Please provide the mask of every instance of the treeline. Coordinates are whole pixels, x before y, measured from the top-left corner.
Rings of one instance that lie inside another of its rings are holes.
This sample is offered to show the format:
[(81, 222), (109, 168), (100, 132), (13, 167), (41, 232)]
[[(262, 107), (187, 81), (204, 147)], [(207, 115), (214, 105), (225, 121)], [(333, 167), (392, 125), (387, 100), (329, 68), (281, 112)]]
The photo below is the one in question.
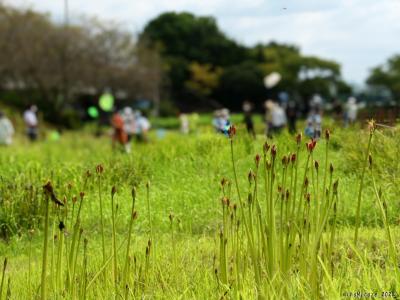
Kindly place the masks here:
[[(97, 103), (98, 97), (105, 91), (112, 91), (119, 104), (132, 104), (137, 99), (153, 101), (153, 110), (164, 115), (184, 111), (200, 110), (209, 111), (214, 108), (224, 106), (234, 110), (240, 110), (243, 100), (251, 100), (259, 110), (264, 100), (269, 97), (278, 98), (283, 91), (300, 104), (306, 104), (315, 93), (327, 99), (344, 98), (351, 94), (351, 87), (342, 79), (340, 64), (331, 60), (303, 54), (298, 47), (274, 42), (247, 47), (226, 36), (218, 27), (214, 17), (198, 17), (188, 13), (165, 13), (150, 21), (138, 36), (114, 24), (94, 19), (82, 18), (72, 24), (61, 24), (52, 21), (48, 15), (35, 12), (29, 9), (18, 9), (2, 4), (0, 8), (0, 101), (21, 109), (32, 103), (37, 103), (47, 120), (70, 126), (78, 124), (85, 116), (86, 108)], [(399, 84), (400, 80), (399, 57), (395, 56), (385, 65), (374, 69), (368, 81), (371, 85), (385, 87), (394, 95), (400, 96)], [(267, 90), (263, 84), (263, 78), (272, 72), (279, 72), (282, 76), (281, 82), (274, 88)]]
[[(166, 66), (166, 75), (163, 81), (164, 89), (170, 92), (170, 96), (181, 108), (189, 110), (195, 108), (223, 105), (236, 110), (240, 109), (242, 102), (247, 99), (260, 105), (268, 97), (278, 97), (279, 92), (286, 92), (293, 99), (306, 103), (315, 94), (319, 94), (325, 98), (330, 99), (351, 94), (351, 87), (342, 80), (339, 62), (302, 54), (299, 48), (295, 46), (272, 42), (268, 44), (259, 44), (253, 47), (245, 47), (226, 36), (218, 27), (215, 20), (211, 17), (197, 17), (189, 13), (171, 13), (163, 14), (148, 23), (140, 36), (140, 40), (150, 46), (158, 49)], [(263, 77), (275, 71), (282, 75), (282, 80), (276, 88), (267, 91), (263, 84)]]
[(123, 30), (114, 24), (101, 22), (95, 19), (81, 19), (78, 23), (66, 25), (52, 22), (48, 15), (38, 13), (28, 9), (23, 10), (1, 5), (0, 10), (0, 101), (21, 109), (31, 103), (36, 103), (47, 120), (70, 126), (76, 125), (82, 118), (86, 107), (97, 102), (97, 97), (107, 89), (112, 92), (121, 101), (130, 101), (138, 98), (159, 99), (159, 84), (161, 80), (161, 62), (157, 51), (148, 48), (136, 42), (131, 32)]

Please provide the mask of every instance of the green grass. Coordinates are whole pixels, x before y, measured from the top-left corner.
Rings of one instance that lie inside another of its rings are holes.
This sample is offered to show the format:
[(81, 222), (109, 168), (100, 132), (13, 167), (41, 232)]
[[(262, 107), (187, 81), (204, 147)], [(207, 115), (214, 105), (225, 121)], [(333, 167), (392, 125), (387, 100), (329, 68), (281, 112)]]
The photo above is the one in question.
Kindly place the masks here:
[[(345, 130), (328, 123), (332, 130), (329, 159), (334, 165), (334, 177), (339, 179), (339, 203), (336, 220), (337, 224), (335, 250), (332, 257), (321, 251), (321, 261), (317, 260), (319, 276), (318, 294), (313, 293), (307, 278), (295, 271), (302, 261), (294, 262), (288, 279), (280, 274), (273, 280), (261, 271), (263, 293), (257, 292), (252, 261), (247, 257), (247, 238), (242, 235), (240, 288), (237, 280), (231, 278), (235, 272), (227, 243), (227, 281), (221, 280), (220, 242), (219, 231), (223, 223), (222, 218), (220, 181), (224, 177), (234, 182), (229, 142), (228, 138), (214, 134), (209, 126), (200, 125), (197, 134), (184, 136), (169, 130), (161, 140), (152, 132), (150, 144), (134, 144), (132, 154), (114, 153), (107, 137), (96, 139), (86, 132), (66, 132), (59, 142), (44, 141), (32, 145), (20, 137), (11, 148), (0, 148), (0, 234), (4, 240), (0, 244), (0, 256), (9, 258), (1, 298), (6, 298), (8, 288), (12, 299), (34, 299), (40, 296), (44, 214), (45, 200), (41, 187), (50, 179), (56, 195), (61, 200), (66, 196), (69, 216), (64, 219), (65, 211), (60, 212), (51, 204), (46, 280), (48, 299), (96, 299), (125, 298), (126, 292), (125, 283), (121, 280), (128, 260), (128, 298), (180, 299), (251, 298), (258, 297), (303, 299), (316, 297), (338, 299), (345, 291), (399, 291), (397, 276), (391, 264), (386, 227), (375, 195), (371, 176), (367, 174), (362, 195), (360, 236), (357, 246), (352, 246), (360, 175), (369, 132), (355, 128)], [(400, 204), (397, 200), (400, 189), (399, 147), (400, 133), (396, 130), (379, 131), (375, 134), (371, 150), (374, 161), (375, 180), (387, 203), (387, 218), (397, 249), (398, 223)], [(243, 197), (248, 187), (247, 175), (251, 167), (254, 171), (254, 155), (261, 154), (265, 140), (261, 133), (254, 142), (248, 137), (241, 125), (234, 143), (234, 160)], [(99, 210), (98, 174), (95, 167), (100, 164), (104, 167), (100, 190), (103, 202), (104, 234), (107, 261), (113, 252), (113, 236), (115, 232), (117, 258), (116, 281), (113, 266), (116, 262), (114, 258), (103, 268), (101, 221)], [(282, 156), (295, 150), (295, 138), (285, 133), (268, 142), (277, 144), (279, 167)], [(126, 261), (126, 242), (132, 210), (132, 187), (137, 188), (135, 208), (138, 217), (133, 221), (129, 255)], [(57, 226), (61, 217), (66, 226), (61, 270), (57, 265), (60, 236)], [(324, 169), (325, 146), (322, 140), (315, 149), (314, 158), (320, 162), (321, 175)], [(71, 256), (71, 261), (77, 263), (72, 275), (66, 251), (70, 251), (75, 234), (76, 256)], [(115, 197), (115, 231), (112, 225), (111, 190), (114, 185), (117, 190)], [(303, 177), (306, 152), (303, 141), (299, 169), (299, 181)], [(85, 194), (76, 233), (73, 232), (82, 190)], [(239, 203), (233, 185), (230, 201)], [(72, 219), (72, 196), (77, 198)], [(148, 206), (146, 185), (150, 181)], [(261, 124), (257, 124), (258, 132), (262, 132)], [(86, 257), (84, 249), (85, 238), (87, 242)], [(78, 244), (80, 227), (83, 231)], [(277, 182), (282, 178), (278, 171)], [(169, 217), (172, 213), (172, 224)]]

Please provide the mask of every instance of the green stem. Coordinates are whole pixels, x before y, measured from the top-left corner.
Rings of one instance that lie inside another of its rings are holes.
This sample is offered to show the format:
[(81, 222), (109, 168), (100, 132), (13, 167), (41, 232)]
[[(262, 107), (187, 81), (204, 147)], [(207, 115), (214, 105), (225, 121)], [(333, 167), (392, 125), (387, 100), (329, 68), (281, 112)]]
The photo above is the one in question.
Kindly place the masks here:
[(45, 200), (45, 214), (44, 235), (43, 254), (42, 261), (42, 265), (41, 286), (41, 300), (46, 300), (47, 298), (46, 282), (47, 262), (48, 242), (49, 228), (48, 230), (49, 222), (49, 197), (46, 193)]
[(356, 213), (356, 220), (354, 238), (354, 245), (357, 246), (358, 238), (358, 233), (360, 225), (360, 218), (361, 202), (362, 194), (364, 179), (368, 163), (368, 159), (370, 151), (373, 133), (371, 130), (369, 137), (369, 138), (366, 155), (363, 166), (362, 174), (361, 176), (359, 189), (358, 194), (357, 206)]

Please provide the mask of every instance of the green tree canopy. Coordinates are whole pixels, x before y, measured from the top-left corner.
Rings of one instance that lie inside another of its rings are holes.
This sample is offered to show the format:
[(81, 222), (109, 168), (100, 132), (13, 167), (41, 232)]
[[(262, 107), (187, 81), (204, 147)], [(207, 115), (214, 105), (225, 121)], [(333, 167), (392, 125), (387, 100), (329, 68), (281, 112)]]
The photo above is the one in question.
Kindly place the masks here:
[[(253, 47), (246, 47), (239, 44), (222, 33), (212, 17), (198, 17), (188, 13), (180, 13), (170, 12), (162, 14), (148, 23), (140, 36), (140, 40), (158, 48), (167, 66), (167, 80), (165, 80), (173, 98), (179, 102), (197, 101), (206, 98), (212, 99), (231, 108), (237, 109), (241, 107), (240, 103), (246, 99), (256, 102), (262, 101), (267, 97), (277, 97), (278, 91), (285, 91), (301, 100), (307, 102), (315, 92), (326, 98), (336, 97), (336, 92), (348, 92), (349, 88), (341, 78), (340, 73), (340, 66), (337, 62), (313, 56), (304, 56), (298, 47), (292, 45), (273, 42), (266, 44), (259, 44)], [(273, 72), (279, 72), (282, 76), (282, 80), (274, 89), (267, 91), (263, 86), (263, 77)]]
[(400, 55), (395, 55), (388, 59), (388, 61), (384, 64), (373, 68), (368, 78), (367, 77), (367, 82), (370, 86), (387, 88), (391, 93), (395, 100), (400, 101)]
[(246, 48), (239, 45), (234, 41), (225, 36), (219, 29), (214, 18), (210, 17), (197, 17), (189, 13), (181, 13), (170, 12), (159, 15), (156, 19), (149, 22), (141, 34), (140, 38), (158, 44), (164, 57), (169, 58), (180, 57), (185, 59), (190, 62), (195, 61), (204, 64), (209, 64), (221, 66), (226, 66), (241, 62), (246, 56)]

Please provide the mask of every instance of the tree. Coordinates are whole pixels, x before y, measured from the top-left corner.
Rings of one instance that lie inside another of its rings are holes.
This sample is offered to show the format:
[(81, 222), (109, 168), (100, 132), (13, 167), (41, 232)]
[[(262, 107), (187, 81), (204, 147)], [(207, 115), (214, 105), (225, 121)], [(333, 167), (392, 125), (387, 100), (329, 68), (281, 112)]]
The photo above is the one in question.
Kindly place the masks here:
[(219, 66), (226, 66), (241, 62), (246, 56), (246, 48), (237, 44), (235, 41), (226, 37), (219, 29), (213, 17), (197, 17), (189, 13), (182, 13), (168, 12), (160, 15), (148, 23), (145, 27), (140, 37), (148, 42), (159, 45), (163, 57), (168, 58), (180, 57), (185, 59), (189, 62), (195, 61), (202, 64), (206, 63)]
[[(227, 66), (239, 63), (245, 59), (247, 54), (246, 49), (227, 37), (220, 31), (214, 19), (210, 17), (197, 17), (189, 13), (178, 13), (171, 12), (162, 14), (147, 24), (140, 36), (140, 41), (159, 49), (161, 55), (167, 66), (167, 77), (163, 85), (168, 86), (172, 97), (180, 102), (192, 101), (193, 102), (211, 95), (215, 85), (206, 83), (200, 77), (206, 74), (213, 76), (218, 75), (215, 71)], [(215, 81), (215, 78), (210, 81)]]
[(336, 62), (312, 56), (305, 56), (301, 54), (300, 49), (291, 45), (281, 44), (274, 42), (265, 45), (259, 44), (250, 50), (252, 60), (259, 63), (264, 75), (274, 72), (279, 72), (282, 76), (282, 80), (274, 91), (283, 90), (293, 95), (298, 95), (305, 104), (315, 94), (317, 93), (324, 97), (329, 98), (333, 96), (332, 93), (333, 88), (341, 91), (345, 90), (344, 82), (340, 76), (340, 65)]
[(376, 67), (372, 69), (370, 74), (367, 79), (367, 83), (372, 87), (379, 88), (387, 88), (391, 93), (395, 101), (400, 102), (400, 55), (395, 55), (390, 57), (385, 64)]
[(204, 97), (210, 96), (215, 88), (219, 85), (219, 78), (223, 70), (219, 67), (214, 68), (211, 64), (206, 64), (202, 65), (194, 61), (189, 67), (191, 74), (191, 76), (189, 80), (185, 82), (185, 86), (189, 89)]
[(161, 62), (157, 51), (135, 43), (134, 36), (129, 32), (124, 30), (113, 24), (101, 22), (95, 19), (83, 19), (78, 23), (67, 26), (53, 23), (47, 15), (28, 10), (22, 10), (0, 5), (0, 85), (4, 92), (12, 90), (18, 94), (24, 100), (14, 105), (27, 105), (30, 101), (38, 104), (48, 120), (56, 122), (65, 122), (63, 115), (82, 105), (78, 101), (81, 95), (89, 92), (93, 98), (102, 93), (106, 88), (120, 94), (124, 94), (126, 98), (134, 99), (139, 96), (154, 100), (156, 105), (160, 96)]
[(216, 98), (225, 106), (235, 110), (241, 110), (242, 104), (245, 99), (260, 104), (265, 99), (266, 91), (263, 85), (263, 73), (261, 69), (257, 64), (250, 62), (246, 62), (241, 64), (229, 67), (224, 70), (220, 78), (220, 83), (215, 93)]

